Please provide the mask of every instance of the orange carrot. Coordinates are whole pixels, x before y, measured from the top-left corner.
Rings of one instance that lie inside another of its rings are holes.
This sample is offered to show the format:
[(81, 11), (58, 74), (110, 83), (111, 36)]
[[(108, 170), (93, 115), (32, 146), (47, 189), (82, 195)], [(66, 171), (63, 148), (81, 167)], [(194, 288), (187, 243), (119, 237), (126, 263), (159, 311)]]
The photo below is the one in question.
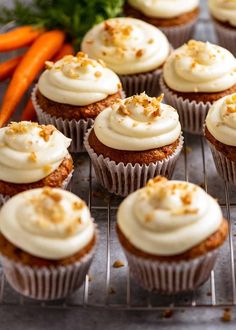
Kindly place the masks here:
[(53, 59), (54, 63), (55, 62), (59, 60), (65, 56), (68, 55), (74, 55), (74, 50), (73, 46), (69, 43), (65, 43)]
[(0, 35), (0, 51), (3, 52), (17, 49), (23, 47), (24, 47), (32, 43), (35, 39), (39, 37), (40, 33), (41, 35), (43, 31), (42, 29), (36, 29), (30, 26), (23, 26), (14, 29), (8, 32), (1, 34)]
[(13, 58), (4, 62), (0, 63), (0, 81), (2, 81), (12, 76), (13, 73), (17, 66), (20, 62), (21, 61), (23, 56), (20, 56)]
[(21, 116), (21, 120), (27, 121), (31, 121), (35, 120), (36, 116), (36, 114), (33, 104), (31, 100), (31, 98), (30, 98), (27, 103), (25, 107), (22, 112)]
[(21, 100), (22, 97), (38, 74), (45, 65), (45, 61), (53, 57), (59, 50), (61, 48), (65, 38), (65, 33), (61, 31), (57, 30), (51, 30), (53, 31), (46, 32), (40, 36), (35, 41), (26, 53), (14, 73), (3, 99), (2, 105), (0, 113), (0, 127), (4, 125), (8, 120)]

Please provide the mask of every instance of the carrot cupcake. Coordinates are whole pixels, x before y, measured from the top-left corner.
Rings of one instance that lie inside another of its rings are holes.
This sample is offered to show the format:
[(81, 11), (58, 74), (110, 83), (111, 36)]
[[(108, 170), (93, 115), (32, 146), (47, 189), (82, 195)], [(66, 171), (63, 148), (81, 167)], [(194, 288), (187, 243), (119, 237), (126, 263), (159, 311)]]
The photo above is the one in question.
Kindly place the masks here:
[(236, 56), (236, 4), (235, 0), (208, 0), (208, 4), (217, 36), (218, 36), (219, 44), (231, 51)]
[(169, 181), (161, 176), (147, 182), (147, 186), (129, 195), (120, 205), (117, 216), (117, 231), (119, 239), (128, 260), (131, 275), (141, 286), (150, 291), (159, 291), (164, 293), (173, 294), (180, 292), (194, 290), (208, 279), (215, 263), (219, 249), (225, 241), (228, 231), (228, 222), (224, 219), (220, 208), (216, 200), (209, 195), (202, 189), (194, 184), (182, 181)]
[(85, 145), (93, 164), (98, 181), (110, 192), (123, 196), (125, 196), (146, 184), (149, 179), (159, 174), (169, 177), (171, 177), (178, 157), (181, 151), (183, 144), (183, 138), (181, 134), (181, 128), (176, 110), (168, 105), (161, 103), (163, 95), (157, 98), (148, 97), (145, 93), (124, 99), (115, 103), (99, 114), (95, 121), (94, 128), (87, 133), (85, 139)]
[(167, 37), (170, 42), (175, 48), (178, 47), (189, 40), (193, 36), (194, 30), (199, 14), (199, 0), (159, 0), (157, 1), (153, 0), (149, 1), (143, 0), (128, 0), (124, 8), (125, 15), (143, 20), (159, 28)]
[(233, 184), (236, 184), (236, 93), (224, 97), (214, 103), (210, 109), (206, 119), (205, 132), (205, 136), (210, 146), (218, 173), (219, 173), (224, 180)]
[(1, 204), (10, 197), (20, 192), (30, 189), (46, 186), (57, 187), (61, 187), (65, 188), (71, 178), (73, 169), (73, 161), (67, 149), (71, 143), (70, 139), (66, 137), (52, 125), (40, 125), (37, 123), (22, 121), (24, 122), (12, 122), (6, 127), (0, 128), (0, 198)]
[(90, 214), (89, 210), (83, 201), (78, 197), (70, 192), (59, 189), (46, 187), (26, 191), (15, 196), (6, 202), (0, 212), (0, 256), (6, 278), (10, 285), (17, 291), (25, 296), (37, 299), (50, 300), (64, 298), (81, 286), (91, 263), (94, 253), (97, 237), (96, 229)]
[(180, 120), (183, 130), (196, 134), (202, 134), (202, 128), (208, 111), (213, 102), (224, 96), (232, 93), (236, 91), (236, 61), (234, 56), (227, 50), (219, 46), (206, 42), (191, 40), (186, 44), (174, 51), (169, 58), (164, 66), (163, 75), (160, 82), (161, 88), (164, 93), (167, 102), (178, 110), (180, 116)]
[(125, 18), (121, 17), (107, 20), (93, 27), (85, 36), (81, 46), (83, 51), (87, 53), (92, 58), (96, 59), (101, 58), (107, 65), (111, 69), (118, 74), (122, 82), (122, 84), (127, 96), (146, 91), (150, 96), (154, 96), (158, 95), (159, 89), (159, 77), (163, 66), (170, 52), (170, 45), (164, 34), (157, 28), (143, 21), (131, 18)]
[(86, 54), (80, 52), (74, 57), (71, 55), (66, 56), (61, 60), (55, 63), (51, 62), (46, 62), (46, 69), (40, 77), (38, 84), (34, 90), (32, 96), (33, 103), (36, 110), (39, 122), (45, 124), (52, 124), (57, 127), (60, 131), (72, 140), (70, 151), (74, 152), (83, 151), (83, 141), (84, 135), (88, 128), (92, 126), (95, 117), (105, 108), (121, 97), (121, 84), (117, 75), (109, 69), (105, 67), (105, 64), (101, 61), (96, 61), (88, 58)]

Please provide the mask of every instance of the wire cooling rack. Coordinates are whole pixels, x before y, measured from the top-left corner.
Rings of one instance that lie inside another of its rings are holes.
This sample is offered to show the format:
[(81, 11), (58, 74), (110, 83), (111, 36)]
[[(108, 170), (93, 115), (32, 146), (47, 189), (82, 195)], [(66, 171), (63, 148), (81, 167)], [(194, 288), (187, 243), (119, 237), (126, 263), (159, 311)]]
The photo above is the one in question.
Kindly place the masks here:
[[(217, 264), (208, 281), (196, 291), (186, 294), (163, 296), (156, 293), (150, 293), (140, 288), (130, 276), (127, 263), (118, 241), (115, 231), (116, 211), (122, 199), (106, 192), (97, 182), (88, 156), (84, 154), (74, 156), (75, 166), (75, 172), (69, 188), (72, 192), (78, 195), (86, 201), (100, 229), (100, 241), (96, 255), (82, 287), (73, 295), (64, 300), (49, 302), (31, 300), (20, 295), (11, 289), (0, 269), (0, 306), (14, 307), (24, 305), (28, 307), (61, 308), (87, 308), (91, 307), (111, 309), (146, 311), (164, 310), (168, 309), (175, 310), (203, 308), (230, 308), (236, 305), (235, 259), (234, 258), (236, 229), (236, 188), (225, 183), (217, 174), (210, 151), (203, 137), (185, 134), (185, 147), (177, 163), (173, 178), (190, 181), (202, 186), (208, 192), (219, 201), (226, 219), (228, 219), (230, 228), (228, 239), (221, 251)], [(212, 26), (204, 8), (197, 27), (196, 38), (202, 40), (216, 41)], [(115, 260), (124, 266), (118, 268), (114, 267)], [(0, 96), (5, 88), (4, 83), (0, 87)]]

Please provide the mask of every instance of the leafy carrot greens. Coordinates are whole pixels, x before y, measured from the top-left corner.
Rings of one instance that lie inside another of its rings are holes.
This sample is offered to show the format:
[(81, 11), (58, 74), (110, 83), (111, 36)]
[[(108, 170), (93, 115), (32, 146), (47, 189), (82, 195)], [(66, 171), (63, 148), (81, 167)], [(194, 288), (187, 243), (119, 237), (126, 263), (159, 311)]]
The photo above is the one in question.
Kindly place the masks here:
[(121, 13), (124, 1), (125, 0), (32, 0), (31, 4), (26, 4), (21, 0), (14, 0), (14, 6), (10, 9), (0, 5), (0, 24), (8, 23), (10, 21), (14, 21), (19, 25), (34, 25), (38, 27), (43, 27), (49, 29), (60, 29), (65, 32), (76, 48), (78, 48), (81, 41), (85, 33), (95, 24), (109, 18), (115, 17)]

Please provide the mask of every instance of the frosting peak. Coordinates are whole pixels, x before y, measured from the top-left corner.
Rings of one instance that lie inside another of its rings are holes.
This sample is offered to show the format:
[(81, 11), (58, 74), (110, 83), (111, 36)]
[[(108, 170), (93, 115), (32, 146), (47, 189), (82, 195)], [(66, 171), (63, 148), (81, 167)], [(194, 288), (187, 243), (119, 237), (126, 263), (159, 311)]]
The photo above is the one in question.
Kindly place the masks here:
[(206, 119), (206, 125), (211, 134), (219, 141), (227, 145), (236, 146), (236, 93), (235, 93), (228, 96), (226, 96), (215, 102), (210, 109)]
[(215, 232), (219, 227), (222, 220), (222, 214), (217, 202), (198, 186), (184, 181), (170, 181), (162, 177), (158, 177), (148, 182), (147, 186), (129, 195), (121, 204), (118, 211), (118, 225), (128, 240), (137, 248), (148, 253), (165, 256), (176, 255), (184, 252), (201, 242)]
[(18, 123), (14, 122), (5, 127), (0, 129), (0, 180), (15, 183), (30, 183), (38, 181), (42, 179), (57, 169), (65, 157), (67, 157), (68, 153), (67, 149), (71, 143), (71, 139), (67, 138), (52, 125), (41, 125), (31, 122), (22, 121)]
[(5, 204), (0, 212), (0, 230), (7, 239), (15, 245), (25, 251), (35, 256), (47, 259), (61, 259), (72, 255), (87, 245), (92, 240), (94, 233), (94, 226), (88, 209), (84, 202), (76, 196), (69, 192), (59, 189), (52, 189), (48, 187), (26, 191), (15, 196)]
[(133, 119), (137, 121), (144, 122), (149, 122), (153, 119), (152, 118), (158, 117), (162, 114), (160, 114), (161, 106), (161, 101), (163, 100), (164, 94), (162, 94), (158, 97), (149, 97), (144, 91), (143, 93), (139, 95), (135, 95), (129, 98), (127, 98), (123, 103), (121, 100), (118, 110), (116, 105), (112, 106), (115, 112), (116, 111), (122, 116), (128, 116)]
[(40, 77), (38, 86), (41, 93), (49, 99), (60, 103), (81, 106), (90, 104), (104, 99), (110, 95), (118, 92), (121, 87), (120, 81), (117, 75), (105, 66), (105, 63), (101, 60), (90, 59), (87, 54), (80, 52), (75, 56), (69, 55), (55, 63), (46, 61), (46, 70)]
[(175, 109), (168, 105), (161, 103), (163, 95), (156, 98), (147, 96), (145, 92), (114, 103), (111, 107), (107, 108), (101, 112), (95, 120), (94, 129), (97, 138), (105, 145), (112, 148), (120, 150), (138, 151), (139, 150), (148, 150), (168, 145), (174, 142), (179, 138), (181, 131), (178, 115)]
[(81, 47), (83, 51), (89, 54), (89, 56), (96, 59), (101, 58), (107, 65), (110, 68), (119, 74), (135, 74), (150, 71), (159, 68), (164, 62), (168, 56), (170, 49), (168, 41), (164, 34), (157, 28), (143, 21), (131, 18), (121, 18), (110, 19), (95, 26), (84, 36)]
[(164, 67), (164, 78), (167, 85), (173, 90), (181, 92), (220, 92), (232, 87), (236, 82), (236, 61), (233, 55), (227, 50), (219, 46), (206, 42), (206, 43), (199, 41), (191, 40), (186, 44), (174, 51), (168, 59)]

